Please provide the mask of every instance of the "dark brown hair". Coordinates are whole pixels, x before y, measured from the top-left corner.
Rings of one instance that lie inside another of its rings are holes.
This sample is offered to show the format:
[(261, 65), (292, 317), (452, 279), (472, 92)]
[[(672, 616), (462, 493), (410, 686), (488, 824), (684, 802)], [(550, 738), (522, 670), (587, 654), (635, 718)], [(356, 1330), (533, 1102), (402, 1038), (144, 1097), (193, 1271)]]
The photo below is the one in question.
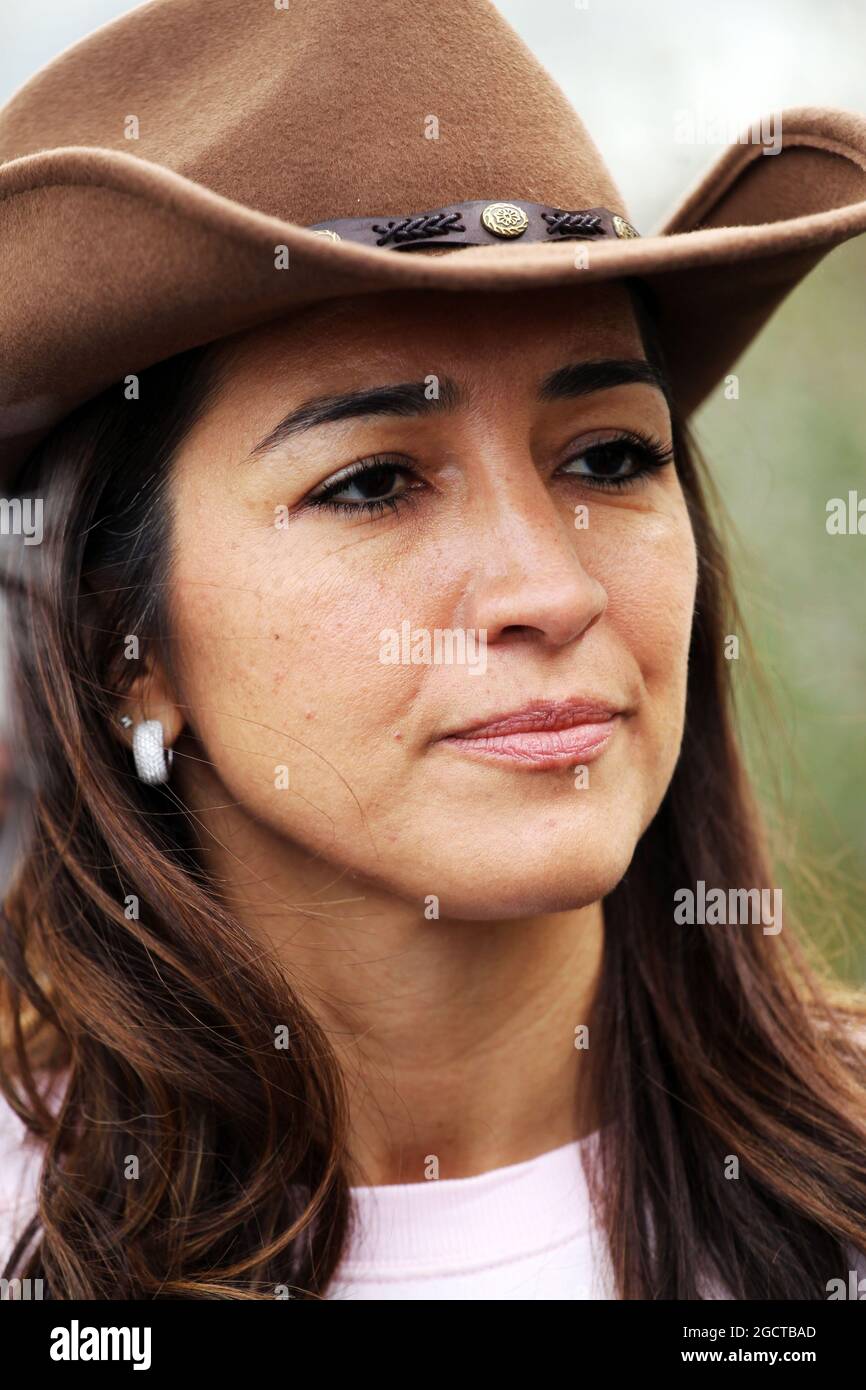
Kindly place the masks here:
[[(34, 453), (16, 483), (19, 494), (46, 498), (49, 529), (9, 584), (20, 726), (15, 749), (33, 789), (27, 841), (2, 919), (1, 1084), (7, 1099), (45, 1145), (38, 1214), (13, 1251), (5, 1274), (43, 1278), (52, 1298), (272, 1298), (280, 1286), (307, 1300), (325, 1295), (348, 1233), (347, 1106), (340, 1069), (329, 1042), (289, 980), (222, 905), (196, 854), (202, 828), (169, 788), (142, 785), (111, 725), (135, 663), (122, 659), (125, 634), (171, 661), (164, 600), (171, 572), (168, 473), (176, 447), (210, 397), (212, 356), (198, 349), (142, 372), (134, 409), (119, 386), (78, 410)], [(701, 1298), (715, 1278), (737, 1299), (822, 1299), (829, 1278), (846, 1276), (853, 1250), (866, 1250), (866, 1073), (863, 998), (830, 979), (797, 942), (790, 913), (782, 933), (674, 922), (674, 893), (699, 881), (726, 890), (774, 885), (764, 834), (738, 751), (723, 637), (742, 630), (705, 493), (705, 472), (674, 403), (675, 449), (700, 556), (683, 748), (670, 787), (621, 884), (606, 898), (604, 960), (591, 1020), (595, 1111), (608, 1118), (585, 1161), (621, 1298)], [(650, 359), (664, 369), (646, 292), (636, 302)], [(46, 1103), (46, 1078), (66, 1076), (62, 1101)], [(124, 1176), (132, 1155), (141, 1162), (137, 1182)], [(273, 1046), (278, 1026), (288, 1028), (288, 1049)], [(730, 1155), (740, 1160), (737, 1180), (724, 1176)]]

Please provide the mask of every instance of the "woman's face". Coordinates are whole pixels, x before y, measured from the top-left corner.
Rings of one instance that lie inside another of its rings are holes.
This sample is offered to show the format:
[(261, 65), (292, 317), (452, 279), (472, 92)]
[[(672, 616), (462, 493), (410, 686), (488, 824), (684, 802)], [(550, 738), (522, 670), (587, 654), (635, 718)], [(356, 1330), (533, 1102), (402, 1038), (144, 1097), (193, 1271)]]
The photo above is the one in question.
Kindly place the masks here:
[(611, 284), (504, 294), (394, 293), (334, 301), (233, 339), (223, 347), (220, 391), (181, 449), (174, 467), (171, 606), (177, 732), (186, 721), (173, 776), (193, 805), (228, 807), (230, 845), (261, 872), (268, 855), (289, 856), (309, 886), (311, 866), (421, 909), (434, 894), (442, 917), (489, 918), (561, 910), (591, 903), (616, 886), (669, 784), (681, 741), (696, 571), (693, 536), (671, 452), (670, 416), (661, 391), (638, 380), (600, 389), (580, 364), (614, 359), (641, 363), (644, 353), (626, 289)]

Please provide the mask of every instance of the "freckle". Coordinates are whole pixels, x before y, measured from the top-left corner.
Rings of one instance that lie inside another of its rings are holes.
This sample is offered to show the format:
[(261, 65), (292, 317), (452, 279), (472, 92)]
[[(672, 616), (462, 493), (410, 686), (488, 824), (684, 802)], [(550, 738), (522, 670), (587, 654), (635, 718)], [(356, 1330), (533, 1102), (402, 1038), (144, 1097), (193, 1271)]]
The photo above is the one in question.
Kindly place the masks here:
[(275, 632), (274, 636), (274, 640), (280, 640), (280, 634)]

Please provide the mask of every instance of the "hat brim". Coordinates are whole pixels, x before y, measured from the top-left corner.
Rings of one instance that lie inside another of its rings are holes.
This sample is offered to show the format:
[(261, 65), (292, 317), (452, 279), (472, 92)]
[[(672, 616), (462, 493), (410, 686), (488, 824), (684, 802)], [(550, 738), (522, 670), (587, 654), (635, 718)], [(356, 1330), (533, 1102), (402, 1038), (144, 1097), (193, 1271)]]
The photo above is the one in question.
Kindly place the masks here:
[[(5, 472), (73, 408), (122, 378), (176, 353), (258, 325), (323, 299), (398, 289), (506, 291), (636, 276), (652, 283), (674, 396), (686, 416), (704, 400), (793, 287), (834, 246), (866, 230), (866, 118), (844, 111), (798, 107), (776, 118), (782, 137), (780, 152), (769, 155), (760, 144), (730, 144), (653, 236), (593, 243), (583, 265), (575, 257), (583, 242), (470, 247), (438, 257), (334, 242), (300, 226), (261, 214), (164, 168), (123, 153), (95, 147), (71, 147), (34, 154), (0, 166), (0, 238), (3, 284), (0, 288), (0, 461)], [(288, 247), (288, 268), (276, 269), (276, 247)]]

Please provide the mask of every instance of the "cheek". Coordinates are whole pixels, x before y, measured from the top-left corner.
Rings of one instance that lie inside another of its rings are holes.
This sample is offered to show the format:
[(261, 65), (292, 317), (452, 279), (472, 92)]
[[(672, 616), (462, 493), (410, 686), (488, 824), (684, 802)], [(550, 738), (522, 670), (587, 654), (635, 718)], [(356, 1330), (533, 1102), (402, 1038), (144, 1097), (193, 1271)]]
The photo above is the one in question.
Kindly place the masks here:
[[(654, 537), (646, 538), (633, 555), (634, 568), (622, 575), (610, 602), (610, 615), (637, 654), (647, 679), (664, 680), (666, 675), (675, 678), (684, 671), (687, 660), (693, 616), (696, 584), (696, 558), (691, 530), (687, 527), (660, 528)], [(633, 554), (626, 549), (622, 554), (623, 561)]]
[(273, 781), (275, 766), (287, 765), (292, 786), (338, 813), (348, 787), (365, 803), (392, 767), (406, 727), (405, 717), (425, 668), (388, 665), (382, 661), (381, 631), (416, 615), (417, 581), (398, 566), (385, 578), (357, 552), (352, 565), (358, 582), (347, 582), (346, 545), (364, 546), (357, 538), (326, 550), (300, 538), (300, 528), (281, 530), (264, 522), (243, 520), (221, 536), (188, 524), (177, 529), (173, 580), (174, 630), (178, 638), (177, 669), (193, 727), (224, 781), (240, 796), (255, 803)]
[(697, 558), (693, 534), (684, 503), (668, 511), (624, 518), (600, 553), (597, 574), (609, 594), (606, 618), (610, 629), (638, 669), (645, 705), (643, 729), (658, 756), (670, 743), (678, 746), (682, 731), (688, 672), (688, 662), (697, 579)]
[(678, 487), (656, 505), (643, 511), (625, 511), (597, 523), (599, 539), (596, 557), (597, 573), (609, 593), (608, 616), (630, 632), (634, 641), (649, 650), (660, 644), (672, 657), (682, 645), (682, 633), (690, 630), (697, 580), (697, 557), (693, 533), (682, 493)]

